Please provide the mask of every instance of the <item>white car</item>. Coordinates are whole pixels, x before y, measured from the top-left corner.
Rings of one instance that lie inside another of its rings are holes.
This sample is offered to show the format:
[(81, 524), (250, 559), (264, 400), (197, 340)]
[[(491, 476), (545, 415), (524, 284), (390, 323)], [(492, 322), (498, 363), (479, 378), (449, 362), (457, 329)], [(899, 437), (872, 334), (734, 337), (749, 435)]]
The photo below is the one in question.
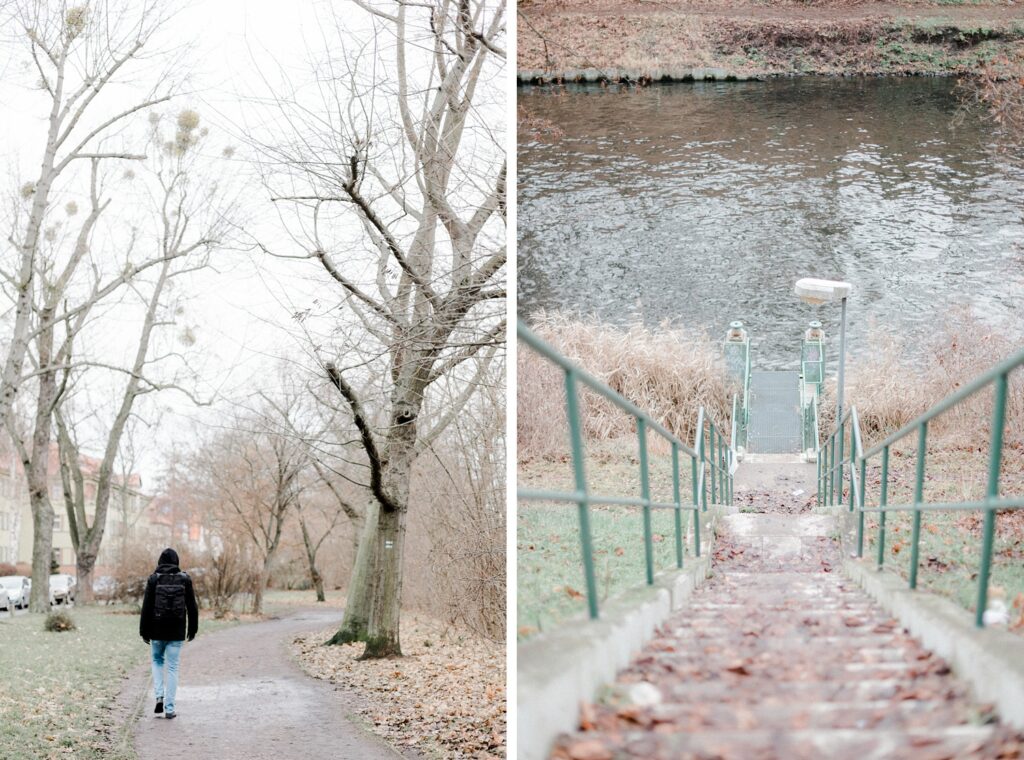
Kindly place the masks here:
[(0, 578), (0, 586), (7, 591), (10, 601), (14, 604), (15, 608), (27, 608), (29, 604), (31, 585), (31, 580), (25, 576), (6, 576)]
[(10, 599), (7, 590), (1, 587), (0, 588), (0, 609), (6, 610), (11, 617), (14, 613), (14, 604)]
[(59, 604), (62, 602), (66, 605), (74, 602), (76, 582), (72, 576), (65, 574), (55, 574), (50, 576), (49, 586), (50, 585), (51, 604)]

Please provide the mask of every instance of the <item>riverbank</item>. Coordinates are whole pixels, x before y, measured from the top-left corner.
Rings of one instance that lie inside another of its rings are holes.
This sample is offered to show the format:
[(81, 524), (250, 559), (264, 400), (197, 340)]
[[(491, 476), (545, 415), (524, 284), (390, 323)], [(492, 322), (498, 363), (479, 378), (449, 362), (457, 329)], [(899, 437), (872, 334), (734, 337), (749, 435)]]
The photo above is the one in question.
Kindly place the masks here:
[(727, 79), (749, 79), (805, 74), (830, 75), (948, 75), (1024, 49), (1024, 6), (1005, 2), (960, 4), (823, 2), (808, 4), (706, 1), (618, 0), (543, 0), (520, 4), (517, 63), (520, 81), (635, 81)]

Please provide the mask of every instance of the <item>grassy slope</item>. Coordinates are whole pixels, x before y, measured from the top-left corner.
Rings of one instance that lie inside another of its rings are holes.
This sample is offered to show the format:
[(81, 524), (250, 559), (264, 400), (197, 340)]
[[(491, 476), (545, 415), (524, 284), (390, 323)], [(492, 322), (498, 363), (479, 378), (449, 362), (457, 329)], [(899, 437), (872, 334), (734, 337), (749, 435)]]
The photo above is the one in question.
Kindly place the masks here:
[[(981, 542), (982, 514), (978, 512), (925, 513), (922, 518), (918, 587), (949, 597), (968, 610), (975, 610)], [(987, 450), (940, 448), (928, 451), (924, 499), (933, 502), (970, 500), (983, 498), (988, 462)], [(1008, 607), (1024, 593), (1024, 512), (1005, 512), (997, 516), (991, 584), (1004, 590)], [(912, 529), (910, 513), (887, 515), (885, 561), (887, 566), (908, 576)], [(891, 458), (889, 503), (903, 503), (911, 500), (915, 475), (916, 455), (907, 448)], [(1024, 494), (1024, 453), (1018, 449), (1005, 450), (1002, 479), (1002, 495)], [(877, 557), (878, 515), (871, 515), (866, 523), (865, 556)], [(876, 502), (880, 483), (880, 470), (876, 466), (868, 474), (867, 502)], [(1011, 622), (1021, 621), (1016, 630), (1024, 634), (1024, 601), (1019, 601), (1018, 606), (1010, 611)]]
[[(517, 628), (521, 639), (552, 627), (573, 615), (586, 612), (577, 507), (570, 503), (520, 502), (517, 517), (518, 607)], [(623, 506), (598, 506), (591, 509), (590, 516), (595, 558), (595, 572), (601, 602), (645, 580), (642, 510)], [(593, 495), (639, 497), (639, 464), (630, 438), (590, 446), (599, 452), (588, 460), (588, 484)], [(655, 572), (676, 566), (675, 517), (671, 510), (652, 510), (652, 525)], [(523, 488), (550, 488), (570, 490), (568, 462), (536, 461), (519, 466), (519, 486)], [(655, 502), (672, 502), (671, 455), (655, 452), (651, 456), (651, 496)], [(693, 545), (687, 546), (687, 536), (692, 534), (692, 512), (682, 512), (684, 558), (690, 556)], [(690, 476), (685, 468), (680, 482), (684, 503), (691, 492)]]

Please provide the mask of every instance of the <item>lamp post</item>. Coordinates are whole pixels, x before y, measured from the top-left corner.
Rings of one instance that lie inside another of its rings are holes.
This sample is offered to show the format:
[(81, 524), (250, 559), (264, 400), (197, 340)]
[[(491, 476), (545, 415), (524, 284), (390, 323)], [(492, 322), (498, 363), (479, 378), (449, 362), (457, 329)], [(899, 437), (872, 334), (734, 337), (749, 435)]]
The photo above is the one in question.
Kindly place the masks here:
[[(842, 419), (844, 394), (845, 344), (847, 299), (852, 291), (852, 285), (846, 282), (808, 278), (797, 280), (795, 287), (796, 294), (802, 301), (815, 305), (841, 300), (840, 350), (837, 385), (837, 402), (836, 421), (837, 427)], [(840, 435), (838, 456), (839, 468), (833, 475), (833, 485), (841, 496), (843, 465), (842, 438)]]

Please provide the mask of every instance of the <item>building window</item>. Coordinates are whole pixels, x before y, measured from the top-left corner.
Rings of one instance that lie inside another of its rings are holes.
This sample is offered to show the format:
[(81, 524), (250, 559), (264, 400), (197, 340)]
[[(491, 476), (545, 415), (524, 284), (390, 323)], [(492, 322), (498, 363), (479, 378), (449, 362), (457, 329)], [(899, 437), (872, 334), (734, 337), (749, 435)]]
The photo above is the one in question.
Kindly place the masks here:
[(53, 528), (55, 532), (62, 530), (62, 515), (58, 514), (55, 514), (54, 519), (54, 526)]

